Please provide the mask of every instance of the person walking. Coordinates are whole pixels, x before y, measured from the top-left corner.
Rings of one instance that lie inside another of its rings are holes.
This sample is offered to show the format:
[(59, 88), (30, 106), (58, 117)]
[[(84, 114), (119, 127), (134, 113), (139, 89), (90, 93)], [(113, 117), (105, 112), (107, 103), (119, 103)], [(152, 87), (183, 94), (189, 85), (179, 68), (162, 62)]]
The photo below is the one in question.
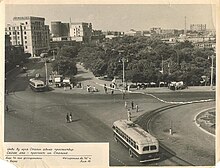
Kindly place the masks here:
[(131, 103), (132, 111), (134, 108), (134, 102), (132, 100)]
[(10, 111), (9, 110), (8, 105), (6, 105), (6, 112)]
[(127, 102), (126, 100), (124, 106), (126, 110), (127, 108)]
[(69, 117), (69, 121), (72, 122), (72, 113), (70, 113)]
[(66, 120), (68, 124), (70, 122), (69, 118), (70, 120), (69, 115), (67, 112), (66, 119)]
[(128, 119), (126, 120), (131, 121), (131, 113), (129, 108), (127, 111), (127, 113)]
[(104, 90), (107, 95), (107, 88), (105, 83), (104, 85)]
[(139, 109), (137, 108), (139, 108), (137, 104), (136, 105), (136, 111), (137, 113)]

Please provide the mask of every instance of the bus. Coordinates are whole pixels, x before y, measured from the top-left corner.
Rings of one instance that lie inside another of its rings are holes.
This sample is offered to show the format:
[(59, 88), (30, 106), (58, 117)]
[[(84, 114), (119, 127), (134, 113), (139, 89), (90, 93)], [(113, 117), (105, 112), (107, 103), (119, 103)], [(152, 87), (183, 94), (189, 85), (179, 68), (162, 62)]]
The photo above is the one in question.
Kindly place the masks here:
[(43, 81), (34, 79), (35, 78), (33, 78), (29, 80), (29, 84), (32, 90), (37, 91), (44, 91), (45, 89), (45, 85)]
[(113, 128), (114, 138), (116, 142), (120, 142), (127, 148), (128, 148), (129, 153), (128, 151), (130, 157), (136, 157), (139, 161), (140, 162), (145, 162), (158, 160), (160, 159), (159, 154), (159, 144), (157, 139), (144, 130), (138, 125), (132, 122), (132, 121), (123, 120), (119, 120), (114, 122), (112, 128)]

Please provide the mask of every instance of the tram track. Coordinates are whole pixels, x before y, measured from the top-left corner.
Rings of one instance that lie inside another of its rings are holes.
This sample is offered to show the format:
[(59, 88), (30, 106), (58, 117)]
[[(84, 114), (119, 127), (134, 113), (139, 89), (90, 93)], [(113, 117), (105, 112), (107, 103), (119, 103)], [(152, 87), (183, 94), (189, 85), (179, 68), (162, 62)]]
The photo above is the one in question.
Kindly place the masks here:
[[(152, 132), (150, 128), (150, 124), (154, 116), (165, 111), (169, 109), (174, 108), (185, 105), (187, 104), (171, 104), (164, 106), (157, 109), (156, 109), (144, 114), (138, 118), (136, 118), (138, 119), (134, 122), (139, 125), (145, 130), (151, 134), (152, 134)], [(161, 153), (161, 155), (165, 156), (166, 159), (168, 159), (172, 162), (178, 165), (179, 166), (195, 166), (195, 164), (189, 162), (178, 156), (177, 155), (175, 152), (170, 149), (165, 145), (161, 142), (159, 140), (160, 147), (164, 152)]]

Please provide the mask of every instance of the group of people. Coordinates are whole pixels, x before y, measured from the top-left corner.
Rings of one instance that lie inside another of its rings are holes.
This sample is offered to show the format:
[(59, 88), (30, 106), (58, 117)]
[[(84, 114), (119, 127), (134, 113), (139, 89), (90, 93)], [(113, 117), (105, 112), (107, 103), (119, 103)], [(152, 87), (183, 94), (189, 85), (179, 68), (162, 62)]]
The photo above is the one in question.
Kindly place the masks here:
[[(138, 104), (135, 105), (133, 101), (131, 101), (131, 107), (132, 111), (134, 109), (136, 109), (136, 112), (138, 112), (139, 108)], [(125, 103), (125, 109), (128, 109), (128, 104), (126, 100)]]
[[(128, 104), (126, 100), (125, 102), (125, 109), (127, 109), (128, 121), (131, 121), (131, 112), (129, 106), (128, 108)], [(131, 101), (131, 109), (134, 110), (135, 108), (136, 112), (138, 112), (139, 108), (138, 104), (135, 105), (133, 101)]]
[(72, 113), (68, 114), (70, 113), (67, 113), (66, 118), (66, 122), (69, 123), (73, 121), (72, 118)]
[(98, 89), (94, 86), (87, 85), (87, 92), (98, 92)]
[[(110, 84), (111, 95), (112, 94), (113, 95), (116, 88), (116, 84), (112, 83), (114, 84)], [(104, 91), (107, 95), (108, 91), (107, 86), (105, 83), (103, 87), (104, 89)]]

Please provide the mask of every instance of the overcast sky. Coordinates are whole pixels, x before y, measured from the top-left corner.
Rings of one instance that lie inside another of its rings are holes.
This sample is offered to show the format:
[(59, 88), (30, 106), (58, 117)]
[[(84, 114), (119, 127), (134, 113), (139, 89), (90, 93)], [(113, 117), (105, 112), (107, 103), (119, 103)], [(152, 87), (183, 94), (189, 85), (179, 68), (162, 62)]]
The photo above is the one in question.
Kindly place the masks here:
[(186, 16), (187, 29), (189, 29), (190, 24), (199, 23), (206, 24), (208, 29), (213, 29), (215, 24), (213, 21), (213, 13), (211, 5), (168, 5), (152, 5), (148, 4), (140, 5), (129, 5), (125, 4), (119, 5), (93, 5), (89, 4), (85, 5), (59, 5), (38, 5), (6, 5), (5, 11), (6, 23), (11, 23), (14, 16), (37, 16), (44, 17), (47, 25), (51, 25), (51, 21), (56, 21), (69, 22), (70, 18), (72, 22), (91, 22), (93, 26), (93, 29), (108, 30), (127, 31), (131, 29), (140, 30), (147, 30), (152, 27), (160, 27), (165, 29), (168, 28), (184, 29), (184, 17)]

